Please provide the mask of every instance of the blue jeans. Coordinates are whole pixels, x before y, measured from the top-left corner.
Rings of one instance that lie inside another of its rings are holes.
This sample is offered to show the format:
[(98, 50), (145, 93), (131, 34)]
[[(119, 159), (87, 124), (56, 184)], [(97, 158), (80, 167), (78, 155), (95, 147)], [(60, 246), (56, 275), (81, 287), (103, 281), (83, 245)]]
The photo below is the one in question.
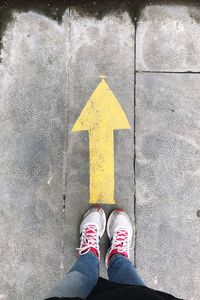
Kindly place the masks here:
[[(52, 289), (48, 295), (48, 298), (55, 297), (79, 297), (85, 299), (89, 294), (96, 284), (99, 277), (99, 261), (95, 254), (89, 253), (86, 254), (79, 257), (75, 264), (72, 268), (56, 286)], [(143, 281), (138, 274), (135, 268), (130, 260), (120, 254), (112, 256), (109, 266), (108, 271), (108, 277), (110, 281), (125, 284), (145, 285)]]

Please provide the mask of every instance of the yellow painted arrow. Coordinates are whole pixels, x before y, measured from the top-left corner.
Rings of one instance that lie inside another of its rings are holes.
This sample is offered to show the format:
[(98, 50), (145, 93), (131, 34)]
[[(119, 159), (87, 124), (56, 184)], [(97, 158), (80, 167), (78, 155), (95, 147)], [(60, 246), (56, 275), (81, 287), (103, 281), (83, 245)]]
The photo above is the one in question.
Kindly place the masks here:
[(103, 78), (92, 94), (73, 127), (72, 132), (85, 130), (89, 131), (89, 142), (90, 164), (90, 203), (93, 204), (98, 203), (111, 204), (115, 204), (114, 195), (114, 135), (113, 133), (114, 129), (127, 129), (131, 128), (126, 116), (120, 104), (104, 79)]

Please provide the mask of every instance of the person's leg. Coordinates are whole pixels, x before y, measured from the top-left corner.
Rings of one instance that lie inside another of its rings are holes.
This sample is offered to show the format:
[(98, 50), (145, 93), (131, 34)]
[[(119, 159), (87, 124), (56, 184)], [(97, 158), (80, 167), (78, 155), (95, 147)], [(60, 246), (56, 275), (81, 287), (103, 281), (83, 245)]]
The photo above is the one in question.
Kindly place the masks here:
[(111, 244), (106, 256), (106, 266), (108, 269), (108, 276), (109, 280), (115, 282), (125, 284), (129, 284), (144, 285), (143, 281), (140, 277), (132, 263), (129, 259), (130, 256), (129, 251), (133, 233), (132, 225), (129, 217), (122, 209), (118, 209), (113, 211), (108, 220), (107, 227), (107, 233), (110, 240)]
[(89, 252), (86, 254), (80, 256), (72, 268), (58, 283), (48, 294), (47, 298), (58, 297), (79, 297), (83, 299), (87, 297), (92, 289), (95, 285), (98, 279), (99, 275), (99, 260), (95, 254)]
[(108, 276), (109, 280), (115, 282), (125, 284), (145, 285), (144, 282), (139, 275), (136, 270), (131, 261), (126, 257), (120, 254), (116, 254), (111, 258), (108, 269)]
[(70, 271), (66, 274), (62, 280), (48, 293), (48, 298), (57, 297), (79, 297), (83, 299), (87, 297), (95, 285), (98, 279), (99, 275), (99, 262), (100, 258), (99, 241), (105, 230), (106, 222), (106, 218), (105, 213), (102, 208), (98, 207), (93, 207), (87, 211), (83, 218), (80, 228), (81, 237), (80, 244), (79, 253), (79, 257), (77, 261)]

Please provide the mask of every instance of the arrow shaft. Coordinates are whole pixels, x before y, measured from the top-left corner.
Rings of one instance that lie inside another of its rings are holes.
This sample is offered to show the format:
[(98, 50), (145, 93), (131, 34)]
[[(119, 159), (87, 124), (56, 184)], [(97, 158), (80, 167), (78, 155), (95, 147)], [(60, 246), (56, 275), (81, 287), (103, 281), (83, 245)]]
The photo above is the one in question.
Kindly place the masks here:
[(99, 129), (94, 131), (89, 131), (89, 139), (90, 161), (90, 203), (92, 204), (96, 203), (113, 204), (115, 203), (114, 196), (114, 141), (113, 130), (108, 128), (104, 130)]

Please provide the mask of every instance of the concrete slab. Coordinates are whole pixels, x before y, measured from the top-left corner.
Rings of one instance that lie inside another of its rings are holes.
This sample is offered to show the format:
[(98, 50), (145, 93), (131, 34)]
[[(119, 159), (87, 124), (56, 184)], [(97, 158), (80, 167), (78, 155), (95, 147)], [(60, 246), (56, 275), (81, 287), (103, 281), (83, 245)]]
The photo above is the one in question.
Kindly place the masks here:
[[(107, 75), (107, 82), (122, 106), (131, 124), (131, 130), (115, 130), (114, 135), (115, 159), (115, 193), (116, 205), (104, 206), (107, 214), (117, 206), (127, 208), (134, 224), (134, 135), (133, 128), (134, 106), (134, 27), (128, 13), (115, 13), (108, 7), (110, 13), (103, 17), (107, 11), (101, 6), (98, 12), (98, 6), (94, 1), (91, 14), (97, 18), (87, 15), (87, 4), (79, 15), (75, 9), (70, 8), (70, 14), (66, 11), (61, 22), (63, 10), (69, 1), (64, 1), (62, 7), (52, 3), (41, 11), (59, 20), (60, 24), (34, 12), (16, 14), (13, 22), (9, 24), (3, 38), (2, 63), (0, 67), (0, 121), (1, 125), (0, 146), (0, 263), (2, 270), (0, 277), (0, 298), (4, 300), (17, 299), (42, 299), (48, 290), (76, 260), (76, 248), (79, 244), (78, 235), (79, 224), (84, 212), (89, 206), (89, 152), (87, 132), (71, 132), (74, 124), (90, 96), (100, 81), (99, 75)], [(137, 109), (136, 132), (137, 161), (136, 168), (137, 181), (136, 242), (136, 253), (132, 250), (132, 258), (136, 255), (136, 263), (147, 284), (151, 287), (164, 290), (187, 299), (197, 299), (199, 292), (199, 224), (200, 210), (198, 198), (199, 194), (199, 108), (199, 75), (147, 74), (138, 74), (136, 84), (137, 90), (136, 105)], [(163, 71), (170, 72), (199, 71), (199, 10), (191, 6), (150, 6), (144, 10), (137, 29), (137, 70), (142, 71)], [(102, 246), (102, 268), (104, 263), (103, 259), (108, 241), (104, 235)], [(101, 275), (106, 276), (104, 267)]]
[(62, 223), (63, 163), (65, 121), (64, 114), (66, 96), (65, 63), (65, 48), (63, 44), (63, 30), (57, 23), (43, 16), (29, 12), (15, 15), (15, 20), (8, 27), (3, 37), (2, 62), (0, 68), (0, 117), (1, 130), (0, 141), (0, 230), (1, 234), (0, 245), (0, 263), (1, 267), (0, 280), (0, 298), (4, 300), (16, 299), (42, 299), (50, 287), (60, 275), (62, 246)]
[(199, 59), (200, 53), (200, 27), (199, 23), (200, 17), (200, 11), (199, 6), (187, 5), (166, 4), (162, 4), (146, 6), (142, 12), (138, 23), (136, 37), (137, 41), (136, 43), (137, 47), (136, 54), (136, 66), (137, 70), (154, 71), (167, 71), (171, 72), (175, 71), (184, 72), (189, 71), (196, 72), (200, 72), (200, 63)]
[[(88, 135), (87, 131), (77, 132), (71, 132), (73, 126), (78, 117), (92, 93), (100, 81), (99, 75), (106, 75), (109, 86), (118, 99), (124, 110), (132, 127), (132, 130), (117, 130), (114, 137), (115, 157), (115, 197), (117, 206), (127, 207), (133, 220), (134, 218), (134, 207), (133, 164), (133, 146), (134, 142), (133, 131), (133, 115), (134, 107), (133, 103), (134, 87), (134, 74), (133, 70), (134, 50), (134, 27), (127, 13), (122, 14), (117, 16), (113, 15), (109, 15), (100, 20), (93, 18), (81, 17), (72, 9), (70, 19), (70, 34), (69, 51), (70, 55), (68, 81), (68, 128), (67, 143), (66, 166), (66, 230), (65, 234), (66, 242), (66, 247), (65, 251), (66, 255), (66, 269), (70, 268), (76, 257), (76, 253), (75, 249), (78, 245), (78, 231), (80, 221), (89, 204), (89, 154)], [(111, 206), (105, 207), (107, 213), (116, 206)], [(102, 248), (104, 254), (105, 248), (106, 240), (104, 240)], [(105, 268), (102, 274), (105, 274)]]
[(200, 138), (199, 134), (200, 126), (199, 118), (200, 104), (199, 100), (200, 94), (199, 90), (200, 76), (193, 74), (137, 74), (136, 104), (136, 190), (137, 206), (136, 213), (137, 217), (136, 258), (137, 265), (148, 286), (163, 290), (185, 299), (198, 299), (200, 292), (199, 264), (200, 258), (200, 234), (199, 213), (200, 203), (199, 199), (200, 189), (199, 183), (200, 167)]

